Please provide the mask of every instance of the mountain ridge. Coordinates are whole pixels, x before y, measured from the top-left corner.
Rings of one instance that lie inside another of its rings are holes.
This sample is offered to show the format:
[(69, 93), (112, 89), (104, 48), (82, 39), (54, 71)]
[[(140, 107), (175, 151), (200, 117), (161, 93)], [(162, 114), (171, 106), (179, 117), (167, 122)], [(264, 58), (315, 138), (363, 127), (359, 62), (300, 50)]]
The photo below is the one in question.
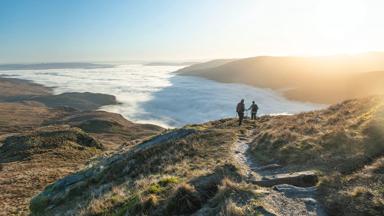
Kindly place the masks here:
[[(181, 75), (190, 75), (199, 76), (216, 81), (230, 83), (241, 83), (263, 88), (269, 88), (280, 91), (288, 98), (301, 101), (330, 104), (357, 97), (368, 96), (371, 94), (383, 94), (384, 90), (378, 82), (374, 87), (368, 80), (364, 82), (364, 76), (369, 77), (376, 75), (373, 79), (384, 80), (384, 73), (370, 72), (373, 71), (384, 71), (384, 53), (368, 53), (359, 55), (347, 56), (313, 57), (282, 57), (264, 56), (233, 60), (212, 66), (212, 61), (181, 69), (175, 72)], [(357, 92), (355, 88), (363, 88), (364, 91)], [(354, 86), (357, 82), (359, 86)]]

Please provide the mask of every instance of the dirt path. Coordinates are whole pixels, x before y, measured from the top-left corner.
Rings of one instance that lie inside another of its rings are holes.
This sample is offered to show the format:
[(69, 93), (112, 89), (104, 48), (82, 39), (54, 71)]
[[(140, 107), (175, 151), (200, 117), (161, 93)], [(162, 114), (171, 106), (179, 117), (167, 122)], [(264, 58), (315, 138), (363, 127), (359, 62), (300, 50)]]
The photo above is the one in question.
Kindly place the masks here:
[[(323, 216), (327, 215), (321, 205), (316, 201), (317, 188), (316, 186), (306, 187), (299, 187), (289, 184), (277, 184), (271, 187), (270, 186), (269, 194), (263, 198), (263, 202), (267, 205), (269, 211), (276, 215), (288, 216), (289, 215), (295, 216), (306, 215), (310, 216), (314, 215)], [(245, 134), (239, 135), (234, 151), (235, 151), (235, 156), (240, 164), (247, 170), (248, 181), (252, 183), (265, 180), (275, 180), (281, 178), (298, 175), (306, 172), (296, 173), (288, 173), (287, 169), (276, 164), (272, 164), (265, 166), (258, 165), (252, 158), (248, 150), (249, 146), (248, 144), (252, 142), (254, 137), (254, 131), (249, 131)]]

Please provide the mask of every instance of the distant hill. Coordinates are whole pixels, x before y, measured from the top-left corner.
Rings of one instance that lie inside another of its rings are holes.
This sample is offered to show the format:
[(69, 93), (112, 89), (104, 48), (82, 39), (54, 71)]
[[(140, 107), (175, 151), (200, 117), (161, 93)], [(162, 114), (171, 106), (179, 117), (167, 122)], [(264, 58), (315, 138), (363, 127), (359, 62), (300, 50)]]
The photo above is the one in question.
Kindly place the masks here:
[(74, 62), (69, 62), (67, 63), (48, 63), (28, 64), (0, 64), (0, 70), (27, 70), (48, 69), (88, 69), (103, 68), (107, 68), (114, 67), (113, 65), (105, 64), (84, 63)]
[(117, 104), (118, 103), (115, 96), (106, 94), (85, 92), (72, 92), (64, 93), (57, 95), (53, 95), (50, 88), (24, 80), (19, 79), (1, 78), (0, 76), (0, 102), (10, 102), (33, 101), (39, 102), (49, 107), (70, 107), (81, 111), (98, 109), (102, 106)]
[[(274, 57), (264, 56), (235, 60), (219, 60), (190, 66), (177, 71), (178, 74), (201, 76), (210, 79), (222, 82), (235, 83), (242, 83), (264, 88), (269, 88), (282, 91), (287, 97), (297, 100), (324, 103), (332, 103), (357, 96), (363, 96), (369, 93), (382, 93), (376, 91), (381, 88), (372, 85), (371, 80), (381, 79), (384, 75), (380, 72), (369, 72), (372, 71), (384, 71), (384, 53), (368, 53), (359, 55), (347, 56), (311, 57)], [(365, 90), (357, 93), (353, 87), (356, 81), (360, 81), (359, 86)]]
[(52, 94), (51, 89), (38, 84), (33, 83), (25, 80), (10, 78), (6, 78), (0, 77), (0, 101), (6, 98), (17, 97), (39, 96), (43, 96), (50, 95)]
[(204, 73), (205, 70), (214, 68), (225, 64), (231, 62), (235, 60), (229, 59), (219, 59), (217, 60), (212, 60), (207, 62), (194, 64), (190, 66), (183, 68), (177, 71), (177, 73), (191, 74), (195, 75), (201, 73), (199, 72)]

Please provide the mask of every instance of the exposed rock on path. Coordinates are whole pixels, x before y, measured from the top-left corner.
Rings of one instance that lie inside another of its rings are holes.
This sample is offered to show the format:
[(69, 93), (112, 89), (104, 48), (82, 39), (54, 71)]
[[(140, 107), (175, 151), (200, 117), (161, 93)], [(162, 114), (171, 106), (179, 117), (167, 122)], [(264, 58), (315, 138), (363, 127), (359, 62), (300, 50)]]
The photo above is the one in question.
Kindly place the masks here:
[(248, 145), (252, 140), (252, 136), (253, 132), (249, 132), (239, 135), (239, 136), (235, 146), (235, 157), (242, 166), (247, 170), (248, 182), (264, 187), (270, 187), (270, 192), (267, 196), (263, 198), (263, 202), (269, 206), (269, 211), (277, 215), (318, 215), (322, 216), (327, 215), (322, 206), (316, 201), (318, 177), (314, 171), (305, 171), (289, 173), (285, 168), (278, 164), (272, 164), (261, 166), (254, 161), (248, 151), (249, 146)]
[(308, 187), (315, 186), (318, 182), (318, 178), (316, 174), (314, 172), (310, 171), (306, 171), (304, 172), (286, 173), (273, 176), (265, 177), (264, 176), (262, 180), (255, 181), (251, 181), (251, 182), (260, 186), (267, 187), (271, 187), (277, 185), (286, 184), (293, 185), (299, 187)]

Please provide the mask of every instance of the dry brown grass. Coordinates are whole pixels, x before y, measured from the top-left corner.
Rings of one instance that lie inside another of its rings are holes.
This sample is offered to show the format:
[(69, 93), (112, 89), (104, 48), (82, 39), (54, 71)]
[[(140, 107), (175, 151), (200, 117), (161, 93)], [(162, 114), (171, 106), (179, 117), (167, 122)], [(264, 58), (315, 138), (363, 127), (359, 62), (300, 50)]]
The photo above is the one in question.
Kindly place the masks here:
[(72, 161), (64, 160), (61, 158), (48, 158), (44, 159), (33, 159), (29, 161), (19, 162), (15, 162), (3, 164), (3, 170), (0, 174), (0, 209), (1, 207), (0, 215), (8, 216), (11, 215), (27, 215), (29, 212), (29, 203), (31, 198), (42, 190), (47, 185), (57, 180), (58, 179), (70, 174), (77, 170), (82, 169), (84, 161)]
[(251, 152), (258, 161), (265, 164), (275, 162), (282, 164), (293, 170), (313, 169), (320, 170), (323, 175), (320, 187), (322, 194), (320, 198), (326, 205), (331, 215), (380, 215), (384, 214), (383, 201), (383, 173), (374, 170), (381, 170), (382, 162), (373, 162), (384, 155), (384, 98), (379, 96), (356, 100), (351, 100), (332, 106), (328, 109), (321, 111), (310, 112), (292, 116), (262, 117), (258, 120), (255, 127), (257, 134), (255, 139), (251, 146)]
[[(215, 121), (206, 124), (191, 134), (183, 138), (168, 141), (154, 145), (149, 148), (138, 151), (133, 149), (122, 154), (112, 166), (106, 166), (100, 179), (85, 179), (85, 187), (81, 189), (83, 193), (70, 198), (64, 198), (65, 202), (51, 208), (51, 213), (62, 212), (63, 208), (70, 209), (85, 215), (93, 214), (100, 215), (123, 215), (127, 213), (131, 215), (155, 215), (189, 214), (198, 210), (217, 194), (223, 179), (228, 178), (235, 182), (241, 180), (240, 171), (232, 164), (236, 164), (232, 154), (232, 149), (236, 136), (236, 130), (230, 129), (218, 129), (214, 125), (221, 125)], [(124, 193), (118, 196), (110, 192), (113, 188), (117, 188)], [(224, 205), (224, 201), (218, 205)], [(75, 188), (72, 190), (80, 190)]]
[[(130, 146), (159, 133), (164, 129), (156, 126), (136, 124), (128, 121), (119, 115), (105, 112), (79, 112), (71, 108), (49, 108), (40, 103), (31, 101), (22, 101), (26, 99), (31, 100), (37, 96), (45, 96), (47, 100), (51, 95), (51, 89), (21, 80), (0, 78), (0, 215), (26, 215), (29, 211), (28, 207), (30, 199), (51, 183), (82, 168), (89, 162), (95, 161), (94, 157), (102, 154), (100, 143), (104, 145), (108, 151), (115, 150), (123, 146)], [(91, 100), (95, 95), (85, 94), (71, 94), (86, 100)], [(65, 101), (58, 99), (56, 104), (68, 105), (69, 100)], [(91, 133), (93, 137), (74, 127), (79, 127)], [(13, 103), (3, 101), (14, 101)], [(52, 96), (53, 101), (56, 97)], [(113, 97), (105, 97), (113, 99)]]
[(372, 163), (357, 171), (350, 175), (345, 175), (335, 174), (324, 178), (321, 185), (322, 197), (323, 202), (328, 206), (331, 215), (349, 215), (353, 216), (362, 215), (383, 215), (384, 211), (384, 157), (381, 157)]
[[(376, 208), (382, 201), (380, 186), (373, 186), (381, 171), (380, 165), (375, 165), (371, 177), (362, 178), (362, 168), (383, 152), (380, 142), (383, 134), (381, 130), (383, 103), (381, 98), (377, 97), (360, 100), (353, 100), (342, 103), (325, 110), (290, 116), (261, 117), (256, 122), (246, 121), (244, 127), (238, 128), (236, 120), (230, 119), (209, 122), (201, 125), (192, 125), (185, 127), (195, 131), (185, 137), (161, 142), (147, 148), (137, 150), (136, 148), (120, 153), (113, 165), (106, 164), (102, 173), (95, 173), (93, 178), (85, 178), (78, 188), (72, 188), (75, 195), (63, 198), (64, 202), (56, 204), (52, 201), (48, 213), (63, 213), (65, 208), (86, 215), (170, 215), (200, 213), (204, 215), (240, 215), (255, 214), (263, 211), (263, 203), (258, 199), (264, 195), (257, 187), (242, 182), (242, 172), (233, 156), (233, 146), (238, 134), (248, 133), (251, 129), (256, 131), (256, 137), (251, 146), (251, 152), (259, 162), (269, 163), (277, 160), (289, 169), (314, 169), (321, 170), (324, 176), (320, 186), (324, 199), (320, 199), (331, 212), (342, 213), (343, 209), (333, 209), (334, 204), (343, 201), (355, 204), (355, 207), (347, 206), (351, 214), (357, 212), (361, 205), (370, 206), (363, 211)], [(39, 200), (47, 198), (42, 196), (37, 199), (34, 206), (41, 208), (36, 211), (46, 210), (47, 206), (39, 205)], [(371, 203), (359, 198), (375, 197)], [(96, 171), (97, 166), (88, 171)], [(52, 191), (53, 195), (61, 191)], [(119, 193), (112, 192), (118, 188)], [(82, 194), (75, 194), (80, 190)], [(173, 178), (177, 181), (168, 180)]]
[(92, 143), (97, 144), (97, 142), (79, 130), (78, 129), (64, 128), (56, 128), (44, 129), (40, 131), (22, 135), (7, 138), (4, 145), (0, 149), (1, 161), (3, 169), (0, 173), (0, 202), (1, 214), (8, 215), (25, 215), (29, 213), (28, 204), (33, 195), (39, 192), (47, 185), (60, 178), (84, 167), (85, 162), (96, 155), (100, 154), (102, 151), (95, 146), (85, 146)]
[[(376, 130), (383, 130), (379, 122), (383, 122), (384, 105), (382, 97), (373, 97), (362, 100), (355, 100), (347, 101), (331, 107), (323, 111), (310, 112), (292, 116), (262, 117), (258, 120), (255, 129), (258, 132), (254, 141), (251, 146), (251, 150), (255, 157), (266, 163), (277, 160), (281, 163), (291, 165), (295, 164), (299, 165), (304, 162), (307, 167), (310, 163), (313, 166), (330, 166), (342, 172), (349, 172), (358, 167), (364, 164), (366, 159), (373, 157), (383, 152), (384, 147), (372, 140), (373, 139), (378, 140), (382, 139), (382, 133)], [(360, 160), (363, 164), (357, 164)]]
[(59, 110), (54, 110), (50, 109), (39, 103), (35, 102), (23, 102), (21, 103), (0, 103), (0, 134), (17, 133), (26, 131), (34, 129), (42, 125), (46, 121), (51, 119), (58, 118), (62, 117), (65, 113)]
[(55, 119), (50, 121), (49, 124), (66, 124), (80, 128), (95, 137), (105, 145), (109, 149), (115, 150), (120, 147), (129, 147), (158, 134), (164, 131), (164, 129), (158, 126), (149, 124), (137, 124), (127, 120), (119, 114), (102, 111), (92, 111), (88, 112), (82, 112), (72, 113), (64, 117)]
[(47, 95), (51, 94), (51, 90), (50, 89), (43, 86), (26, 81), (17, 79), (14, 79), (0, 78), (0, 91), (1, 89), (0, 102), (2, 98), (14, 97), (18, 97), (36, 95)]
[[(68, 118), (73, 115), (72, 112), (59, 109), (50, 109), (38, 103), (32, 102), (24, 102), (22, 103), (0, 103), (0, 168), (0, 215), (26, 215), (29, 211), (28, 207), (30, 199), (42, 190), (49, 184), (80, 169), (95, 156), (101, 154), (101, 150), (80, 145), (76, 142), (78, 136), (75, 134), (84, 134), (78, 130), (70, 126), (60, 124), (53, 127), (48, 127), (40, 128), (44, 125), (57, 123), (58, 119)], [(146, 132), (135, 134), (141, 125), (136, 125), (125, 120), (122, 117), (118, 119), (123, 126), (119, 128), (118, 132), (108, 130), (108, 127), (100, 128), (96, 137), (102, 143), (108, 143), (108, 150), (113, 149), (117, 149), (125, 143), (130, 142), (136, 143), (135, 139), (141, 140), (153, 135), (159, 130), (149, 128)], [(96, 118), (107, 122), (115, 117), (114, 115), (108, 116), (108, 112)], [(57, 131), (53, 133), (44, 133), (42, 131), (57, 127)], [(114, 143), (110, 144), (110, 136), (114, 137)], [(92, 117), (96, 117), (92, 114), (88, 119), (92, 122)], [(8, 138), (16, 135), (15, 140)], [(29, 142), (19, 143), (22, 139)], [(125, 127), (124, 124), (128, 124), (132, 127)], [(7, 141), (10, 145), (4, 145)]]

